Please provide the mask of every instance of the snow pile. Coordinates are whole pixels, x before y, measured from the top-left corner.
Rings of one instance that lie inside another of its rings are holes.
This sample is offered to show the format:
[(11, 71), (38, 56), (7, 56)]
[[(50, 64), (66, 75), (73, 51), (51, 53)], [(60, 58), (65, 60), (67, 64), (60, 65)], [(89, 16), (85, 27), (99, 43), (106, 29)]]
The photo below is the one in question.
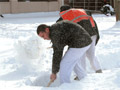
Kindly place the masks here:
[(33, 36), (29, 37), (22, 37), (18, 39), (18, 42), (16, 42), (15, 47), (19, 56), (18, 57), (18, 58), (22, 58), (20, 59), (24, 58), (28, 59), (26, 58), (31, 59), (39, 59), (40, 58), (42, 53), (43, 53), (43, 48), (42, 44), (40, 40), (37, 36)]
[(20, 37), (15, 43), (14, 48), (16, 52), (16, 57), (15, 57), (18, 62), (23, 65), (25, 65), (25, 66), (30, 68), (31, 69), (30, 67), (34, 68), (38, 68), (38, 66), (40, 66), (42, 62), (41, 58), (44, 53), (45, 47), (44, 48), (42, 42), (41, 37), (40, 39), (37, 35), (33, 34), (33, 35), (26, 37)]

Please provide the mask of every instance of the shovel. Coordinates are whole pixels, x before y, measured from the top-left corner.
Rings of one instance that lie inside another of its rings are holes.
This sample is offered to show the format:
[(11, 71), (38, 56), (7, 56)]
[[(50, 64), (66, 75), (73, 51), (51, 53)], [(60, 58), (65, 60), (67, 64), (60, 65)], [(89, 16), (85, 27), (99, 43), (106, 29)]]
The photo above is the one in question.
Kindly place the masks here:
[(50, 80), (47, 86), (48, 88), (52, 83), (54, 81)]

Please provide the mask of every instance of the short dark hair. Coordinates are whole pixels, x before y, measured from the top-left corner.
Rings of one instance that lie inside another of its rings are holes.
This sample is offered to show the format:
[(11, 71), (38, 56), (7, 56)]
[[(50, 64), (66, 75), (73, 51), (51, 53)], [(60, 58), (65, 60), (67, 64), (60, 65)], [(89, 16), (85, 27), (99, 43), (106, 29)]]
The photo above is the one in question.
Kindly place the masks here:
[(46, 24), (42, 24), (38, 26), (37, 29), (37, 34), (39, 35), (40, 32), (45, 32), (45, 29), (51, 27), (46, 25)]
[(71, 9), (72, 7), (68, 5), (62, 5), (60, 8), (60, 12)]

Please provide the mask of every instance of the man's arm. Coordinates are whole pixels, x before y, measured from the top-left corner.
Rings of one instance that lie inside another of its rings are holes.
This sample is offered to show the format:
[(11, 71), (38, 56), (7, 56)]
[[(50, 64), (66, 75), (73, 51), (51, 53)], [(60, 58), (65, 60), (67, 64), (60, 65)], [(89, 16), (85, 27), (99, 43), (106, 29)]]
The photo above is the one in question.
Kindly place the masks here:
[(95, 30), (97, 34), (96, 44), (96, 46), (98, 42), (100, 37), (97, 25), (95, 21), (94, 20), (95, 26)]
[(52, 73), (56, 74), (59, 70), (60, 66), (60, 64), (62, 57), (63, 53), (63, 49), (64, 47), (60, 45), (60, 47), (55, 47), (53, 44), (53, 49), (54, 53), (53, 54), (52, 67)]
[(50, 77), (50, 78), (53, 83), (54, 81), (57, 77), (56, 73), (59, 71), (61, 59), (62, 59), (63, 50), (64, 46), (61, 45), (57, 45), (57, 48), (54, 44), (53, 46), (53, 50), (54, 50), (52, 64), (52, 73)]

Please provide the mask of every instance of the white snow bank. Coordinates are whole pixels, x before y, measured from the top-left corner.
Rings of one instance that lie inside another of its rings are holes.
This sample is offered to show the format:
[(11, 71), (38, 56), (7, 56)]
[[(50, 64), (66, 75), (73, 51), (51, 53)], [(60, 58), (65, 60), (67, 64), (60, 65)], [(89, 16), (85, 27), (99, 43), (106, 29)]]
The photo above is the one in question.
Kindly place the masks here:
[(30, 67), (35, 68), (33, 67), (37, 68), (39, 68), (37, 67), (41, 65), (40, 63), (42, 63), (42, 62), (41, 58), (44, 52), (43, 51), (45, 50), (45, 46), (44, 48), (42, 42), (41, 37), (40, 39), (37, 35), (33, 34), (33, 35), (26, 37), (21, 37), (16, 41), (14, 47), (15, 45), (14, 49), (16, 50), (16, 57), (15, 57), (18, 62), (19, 60), (19, 64), (20, 62), (21, 64), (26, 66), (27, 67), (31, 69)]
[[(16, 90), (29, 90), (27, 89), (32, 90), (89, 90), (87, 89), (92, 90), (119, 90), (120, 88), (120, 84), (119, 86), (120, 81), (120, 77), (119, 79), (120, 73), (120, 69), (113, 69), (109, 70), (102, 71), (104, 72), (101, 74), (97, 74), (93, 73), (94, 74), (87, 74), (89, 75), (80, 81), (72, 81), (72, 83), (67, 83), (60, 85), (62, 86), (55, 87), (51, 87), (47, 88), (49, 87), (34, 86), (24, 86), (24, 88), (22, 84), (22, 86), (18, 86), (14, 87), (13, 86), (8, 88), (9, 87), (2, 87), (1, 85), (1, 90), (9, 90), (7, 89)], [(12, 83), (11, 81), (10, 85)], [(7, 83), (8, 85), (8, 82)]]
[(96, 53), (101, 63), (103, 69), (109, 69), (117, 67), (120, 67), (120, 57), (119, 59), (120, 51), (120, 44), (119, 46), (120, 40), (120, 22), (117, 22), (113, 27), (106, 30), (104, 30), (100, 31), (100, 40), (96, 48), (96, 50), (97, 48)]

